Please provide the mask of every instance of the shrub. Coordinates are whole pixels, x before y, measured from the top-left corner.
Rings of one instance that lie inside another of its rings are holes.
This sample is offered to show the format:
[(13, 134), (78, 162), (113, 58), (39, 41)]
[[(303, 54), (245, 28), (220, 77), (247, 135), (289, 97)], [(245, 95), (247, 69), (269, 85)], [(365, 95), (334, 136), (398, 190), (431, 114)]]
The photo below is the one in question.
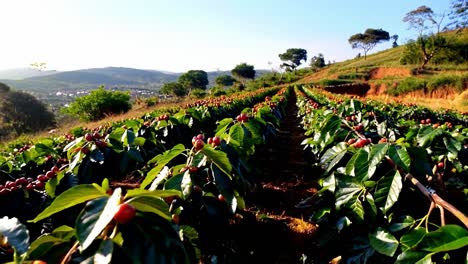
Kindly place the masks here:
[(397, 96), (411, 92), (419, 90), (423, 90), (425, 89), (427, 84), (426, 80), (418, 78), (413, 77), (409, 77), (400, 82), (399, 82), (397, 86), (392, 86), (387, 89), (387, 94), (394, 95), (392, 96)]
[(429, 80), (427, 84), (427, 89), (428, 87), (429, 91), (435, 90), (439, 88), (446, 87), (451, 87), (455, 88), (458, 92), (462, 92), (464, 90), (466, 83), (468, 79), (468, 75), (459, 76), (451, 75), (440, 75), (434, 77)]
[(72, 102), (68, 108), (63, 108), (63, 112), (76, 116), (81, 119), (87, 121), (92, 121), (100, 119), (107, 115), (124, 113), (131, 109), (130, 96), (130, 92), (112, 91), (106, 91), (103, 86), (93, 91), (89, 95), (78, 98), (73, 102)]
[(212, 89), (211, 92), (212, 96), (218, 97), (216, 96), (226, 95), (227, 93), (224, 89), (216, 87)]
[(153, 97), (145, 99), (145, 101), (144, 101), (146, 106), (149, 107), (154, 106), (158, 103), (159, 99), (156, 97)]
[(325, 80), (321, 80), (319, 83), (320, 86), (327, 86), (338, 85), (350, 83), (351, 81), (335, 79), (323, 79)]
[(5, 93), (10, 91), (10, 87), (9, 86), (5, 84), (0, 82), (0, 93)]
[(207, 93), (206, 92), (205, 90), (200, 89), (196, 88), (198, 89), (193, 89), (190, 94), (193, 97), (197, 98), (201, 98), (205, 97)]
[(50, 128), (55, 126), (55, 116), (42, 102), (33, 96), (27, 93), (15, 91), (1, 93), (0, 100), (0, 137), (18, 135), (25, 133), (38, 131)]
[(369, 78), (369, 74), (367, 73), (346, 73), (344, 74), (339, 74), (337, 78), (341, 80), (353, 80), (357, 79), (362, 80), (368, 80)]

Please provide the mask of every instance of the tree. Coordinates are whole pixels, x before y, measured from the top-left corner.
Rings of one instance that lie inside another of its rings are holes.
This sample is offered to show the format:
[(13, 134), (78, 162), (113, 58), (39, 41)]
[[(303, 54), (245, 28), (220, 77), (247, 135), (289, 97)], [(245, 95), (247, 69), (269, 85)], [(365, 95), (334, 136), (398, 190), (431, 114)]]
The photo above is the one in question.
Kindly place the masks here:
[(170, 83), (166, 83), (161, 87), (160, 92), (164, 94), (169, 94), (180, 97), (185, 96), (186, 96), (188, 91), (186, 87), (184, 87), (181, 83), (177, 82), (168, 82)]
[(191, 70), (183, 74), (178, 78), (178, 82), (187, 88), (189, 95), (192, 89), (199, 89), (206, 90), (206, 86), (207, 86), (209, 82), (208, 80), (208, 76), (206, 72), (202, 70)]
[(468, 1), (466, 0), (453, 0), (451, 4), (451, 10), (449, 14), (449, 17), (451, 21), (447, 26), (456, 29), (463, 29), (467, 27), (468, 27)]
[(245, 63), (242, 63), (238, 65), (233, 69), (231, 70), (231, 74), (236, 78), (240, 80), (243, 86), (244, 86), (246, 78), (247, 79), (254, 79), (255, 77), (256, 72), (253, 65), (249, 65)]
[(232, 86), (234, 84), (235, 80), (232, 76), (225, 74), (223, 74), (216, 77), (215, 81), (216, 85), (221, 86), (219, 87), (228, 86)]
[(312, 69), (318, 70), (319, 69), (325, 67), (326, 63), (325, 65), (324, 55), (321, 53), (320, 52), (317, 56), (313, 56), (311, 59), (310, 65)]
[(10, 91), (10, 87), (9, 86), (5, 84), (0, 82), (0, 93), (5, 93)]
[(307, 62), (307, 52), (305, 49), (297, 48), (289, 48), (285, 53), (279, 54), (279, 57), (283, 62), (280, 67), (284, 67), (289, 70), (294, 70), (300, 65), (302, 60), (305, 62), (306, 60)]
[(348, 41), (353, 49), (362, 49), (364, 53), (364, 57), (366, 60), (367, 52), (369, 51), (375, 47), (378, 44), (383, 41), (387, 41), (391, 38), (390, 37), (388, 32), (382, 29), (375, 29), (369, 28), (363, 33), (358, 33), (351, 36), (348, 40)]
[(102, 85), (98, 89), (91, 91), (89, 95), (77, 98), (74, 102), (72, 102), (68, 108), (63, 108), (63, 112), (76, 116), (83, 120), (90, 121), (101, 119), (108, 115), (115, 114), (124, 113), (131, 109), (130, 96), (130, 92), (112, 91), (106, 91)]
[[(11, 91), (7, 85), (2, 85), (4, 92), (0, 93), (0, 136), (5, 135), (18, 135), (22, 133), (26, 133), (43, 130), (49, 128), (54, 127), (56, 123), (54, 115), (46, 106), (46, 105), (33, 96), (27, 93), (15, 91)], [(8, 91), (4, 88), (7, 87)]]
[(395, 34), (396, 35), (392, 35), (390, 38), (393, 40), (392, 47), (395, 48), (399, 46), (397, 42), (397, 41), (399, 37), (399, 36)]
[(431, 8), (423, 5), (407, 13), (403, 19), (403, 22), (408, 23), (409, 27), (418, 31), (418, 36), (416, 43), (422, 55), (422, 63), (418, 69), (418, 72), (423, 71), (428, 62), (442, 49), (447, 45), (447, 39), (440, 34), (440, 30), (444, 15), (436, 16)]

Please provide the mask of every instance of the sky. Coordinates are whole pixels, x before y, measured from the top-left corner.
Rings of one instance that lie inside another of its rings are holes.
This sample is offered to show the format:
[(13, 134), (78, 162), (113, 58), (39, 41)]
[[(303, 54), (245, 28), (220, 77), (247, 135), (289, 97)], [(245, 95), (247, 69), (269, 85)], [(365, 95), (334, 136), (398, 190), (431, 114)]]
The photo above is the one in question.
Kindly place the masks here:
[[(381, 28), (400, 37), (398, 42), (403, 43), (417, 35), (401, 20), (406, 13), (422, 5), (430, 6), (435, 13), (449, 12), (450, 0), (434, 0), (430, 1), (402, 0), (383, 1), (369, 0), (231, 0), (173, 0), (0, 0), (0, 70), (27, 67), (36, 62), (45, 62), (48, 70), (57, 70), (61, 71), (112, 66), (183, 72), (193, 69), (209, 71), (220, 70), (230, 70), (240, 63), (253, 64), (257, 70), (277, 68), (280, 63), (278, 55), (290, 48), (302, 48), (307, 50), (309, 59), (319, 53), (323, 53), (326, 61), (341, 61), (355, 57), (361, 50), (352, 50), (347, 40), (352, 34), (364, 32), (368, 28)], [(391, 41), (378, 45), (371, 53), (391, 47)]]

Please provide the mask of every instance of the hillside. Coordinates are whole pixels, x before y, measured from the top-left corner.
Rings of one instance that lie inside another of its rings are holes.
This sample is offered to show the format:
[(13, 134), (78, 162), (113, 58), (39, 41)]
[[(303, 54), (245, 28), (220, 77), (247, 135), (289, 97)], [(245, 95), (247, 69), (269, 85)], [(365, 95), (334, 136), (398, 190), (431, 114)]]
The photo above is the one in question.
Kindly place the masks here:
[[(175, 81), (183, 73), (171, 73), (166, 71), (148, 70), (120, 67), (108, 67), (104, 68), (96, 68), (62, 72), (40, 72), (36, 71), (36, 76), (29, 77), (21, 79), (20, 76), (28, 76), (19, 74), (14, 75), (12, 70), (9, 74), (0, 74), (0, 82), (4, 82), (15, 89), (29, 91), (39, 95), (60, 91), (70, 91), (86, 89), (94, 89), (100, 86), (136, 89), (157, 89), (165, 83)], [(230, 74), (230, 71), (216, 71), (212, 72), (208, 72), (209, 85), (213, 85), (215, 78), (222, 74)], [(269, 71), (264, 70), (257, 70), (257, 76), (260, 76)], [(33, 70), (31, 70), (29, 75), (32, 75)], [(15, 76), (18, 78), (10, 78)]]
[(295, 83), (304, 84), (311, 84), (321, 86), (335, 86), (335, 88), (326, 88), (346, 93), (346, 87), (336, 89), (336, 85), (362, 84), (366, 97), (383, 100), (397, 100), (408, 103), (419, 103), (427, 107), (456, 109), (463, 112), (468, 111), (468, 103), (466, 96), (468, 85), (468, 62), (466, 58), (466, 48), (468, 48), (468, 29), (458, 34), (452, 32), (444, 33), (451, 38), (450, 43), (456, 43), (457, 47), (462, 47), (460, 57), (465, 61), (454, 63), (450, 62), (438, 63), (429, 63), (423, 73), (416, 74), (414, 70), (421, 66), (417, 64), (403, 65), (399, 62), (406, 49), (405, 45), (368, 55), (366, 60), (362, 57), (348, 60), (329, 65), (318, 71), (307, 74)]
[(115, 86), (122, 87), (142, 88), (157, 87), (164, 83), (176, 80), (179, 74), (170, 74), (157, 71), (143, 70), (129, 68), (113, 67), (108, 67), (104, 68), (98, 68), (61, 72), (44, 76), (36, 76), (19, 80), (1, 80), (15, 89), (35, 92), (40, 93), (62, 90), (92, 89), (102, 85), (113, 87)]
[(14, 69), (0, 70), (0, 79), (19, 80), (21, 80), (27, 78), (39, 76), (45, 76), (54, 74), (58, 73), (58, 72), (54, 70), (46, 71), (41, 71), (36, 69), (30, 68), (16, 68)]

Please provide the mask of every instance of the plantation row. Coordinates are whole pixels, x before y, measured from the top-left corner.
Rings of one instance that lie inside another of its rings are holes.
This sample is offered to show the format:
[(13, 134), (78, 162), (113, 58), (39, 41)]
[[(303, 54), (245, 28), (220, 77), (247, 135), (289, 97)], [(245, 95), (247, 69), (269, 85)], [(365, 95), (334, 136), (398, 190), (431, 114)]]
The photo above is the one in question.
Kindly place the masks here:
[[(467, 120), (450, 113), (439, 114), (412, 107), (399, 106), (395, 109), (377, 102), (362, 102), (342, 96), (338, 96), (307, 88), (301, 89), (296, 88), (297, 103), (305, 132), (309, 137), (303, 143), (316, 159), (316, 165), (324, 171), (320, 179), (322, 188), (315, 196), (313, 206), (317, 209), (311, 219), (340, 238), (338, 250), (349, 263), (417, 263), (427, 263), (447, 261), (451, 263), (462, 263), (467, 257), (466, 247), (468, 243), (468, 218), (462, 212), (468, 211), (466, 193), (468, 174), (468, 133)], [(443, 200), (438, 194), (451, 199), (456, 207)], [(436, 207), (439, 212), (433, 212)]]
[[(245, 197), (255, 189), (257, 183), (252, 172), (255, 165), (250, 162), (258, 147), (274, 140), (292, 93), (296, 94), (301, 124), (308, 138), (303, 143), (315, 159), (309, 165), (320, 171), (321, 190), (311, 198), (315, 212), (310, 219), (339, 240), (340, 245), (335, 250), (349, 262), (357, 263), (383, 260), (407, 263), (437, 261), (442, 258), (463, 259), (462, 248), (467, 245), (466, 217), (459, 211), (467, 211), (465, 190), (468, 176), (467, 147), (468, 130), (466, 117), (453, 113), (437, 113), (415, 107), (401, 106), (393, 107), (374, 102), (362, 102), (312, 89), (288, 87), (266, 89), (240, 95), (200, 101), (181, 107), (162, 109), (138, 119), (126, 120), (91, 130), (77, 129), (74, 133), (5, 151), (0, 157), (0, 211), (0, 233), (8, 239), (0, 239), (0, 262), (39, 260), (49, 263), (153, 263), (168, 262), (173, 263), (222, 262), (222, 236), (246, 206)], [(431, 217), (434, 207), (440, 211), (440, 218)], [(415, 190), (423, 191), (428, 200), (414, 199), (421, 196)], [(438, 195), (449, 197), (453, 207)], [(323, 238), (320, 243), (324, 245), (334, 242)]]
[[(0, 232), (8, 238), (7, 250), (0, 253), (3, 262), (13, 257), (19, 262), (25, 259), (40, 259), (49, 263), (93, 261), (96, 256), (127, 262), (196, 262), (217, 241), (212, 236), (221, 231), (235, 211), (244, 207), (243, 197), (253, 186), (253, 180), (249, 175), (248, 159), (255, 151), (255, 146), (274, 136), (285, 104), (288, 90), (274, 88), (223, 100), (199, 101), (177, 112), (153, 113), (136, 120), (130, 120), (107, 127), (95, 129), (75, 138), (69, 135), (60, 138), (43, 140), (32, 146), (25, 146), (18, 150), (13, 150), (2, 157), (2, 179), (9, 179), (1, 185), (3, 192), (0, 197), (3, 218)], [(27, 237), (37, 238), (42, 233), (48, 233), (29, 244)], [(74, 206), (86, 202), (85, 206)], [(29, 230), (16, 219), (27, 226)]]

